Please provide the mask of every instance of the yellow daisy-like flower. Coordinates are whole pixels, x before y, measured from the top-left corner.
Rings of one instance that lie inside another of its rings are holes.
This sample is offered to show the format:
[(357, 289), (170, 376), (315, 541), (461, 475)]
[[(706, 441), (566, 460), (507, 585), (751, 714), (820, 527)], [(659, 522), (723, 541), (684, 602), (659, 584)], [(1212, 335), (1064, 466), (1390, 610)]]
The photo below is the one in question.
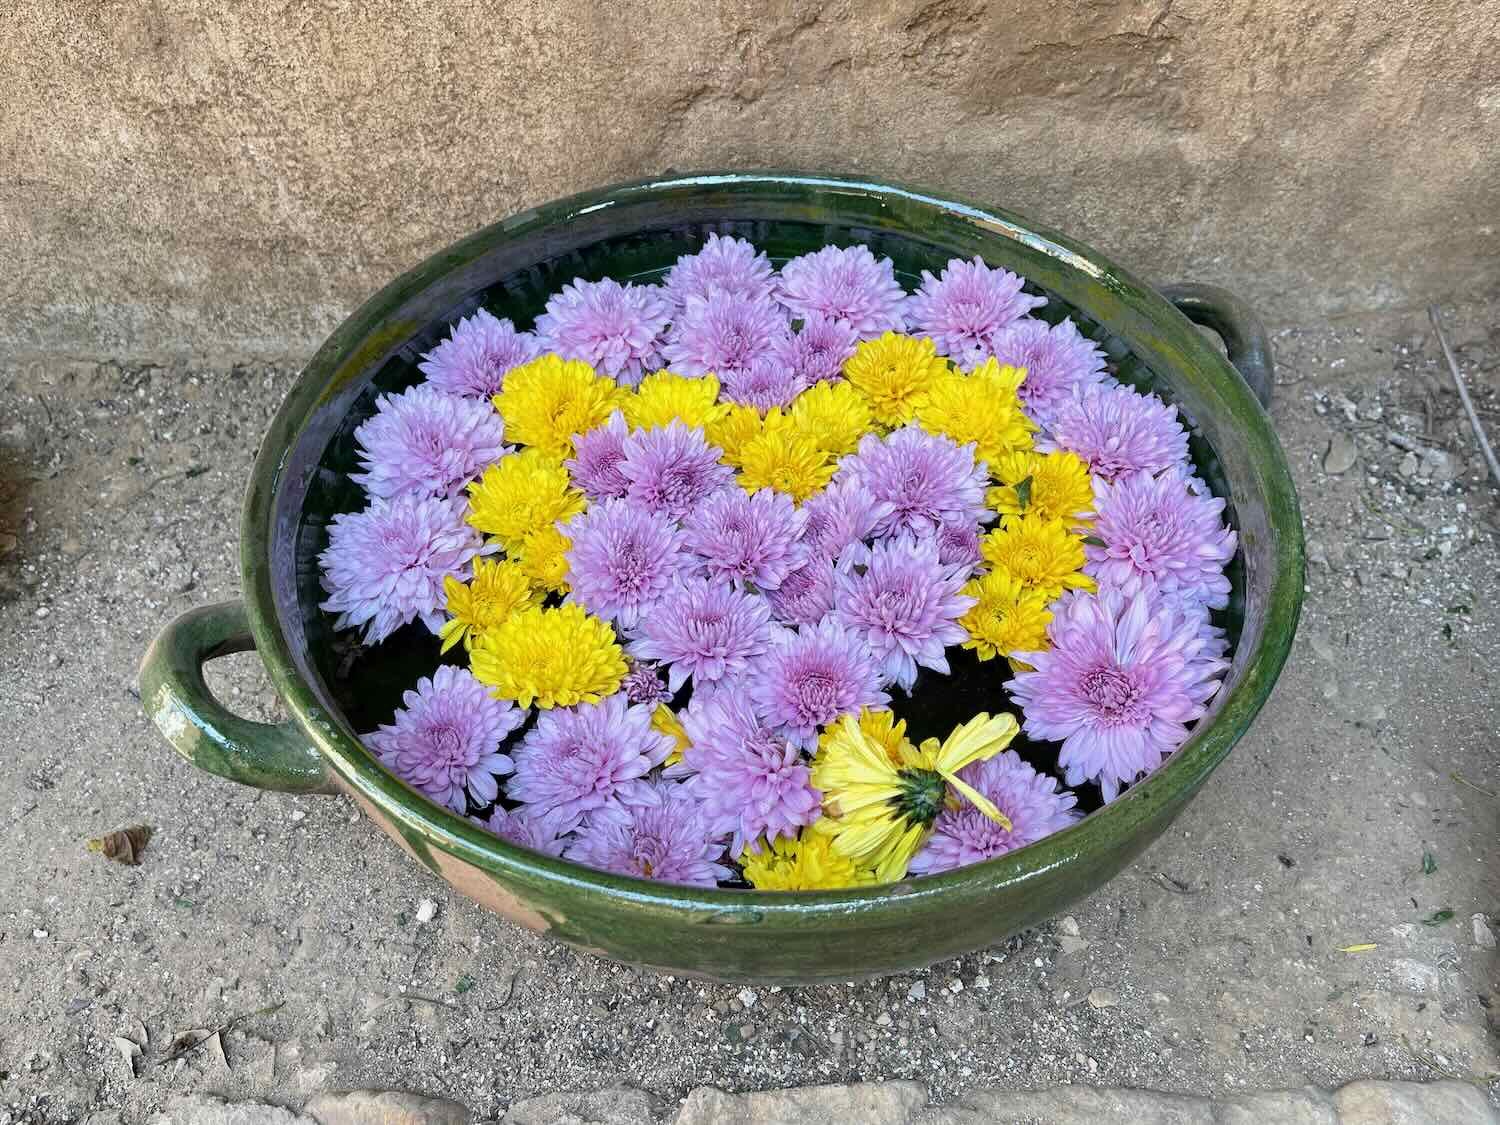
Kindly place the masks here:
[(501, 391), (491, 399), (504, 420), (507, 439), (544, 451), (560, 460), (571, 454), (573, 437), (605, 424), (614, 410), (622, 408), (630, 393), (607, 378), (600, 377), (587, 362), (564, 359), (549, 353), (507, 372)]
[(1070, 533), (1064, 521), (1028, 514), (1004, 518), (999, 526), (986, 534), (981, 541), (981, 554), (998, 570), (1004, 570), (1026, 587), (1040, 593), (1049, 601), (1071, 588), (1094, 590), (1094, 580), (1081, 572), (1086, 559), (1082, 538)]
[(980, 661), (1020, 651), (1039, 651), (1047, 646), (1046, 628), (1053, 615), (1047, 610), (1048, 598), (1038, 590), (1028, 588), (1006, 570), (997, 569), (966, 584), (960, 593), (977, 601), (958, 621), (970, 638), (963, 643), (963, 648), (975, 650)]
[(820, 448), (807, 436), (787, 427), (780, 425), (763, 428), (762, 432), (747, 442), (741, 451), (740, 483), (749, 493), (766, 486), (788, 494), (799, 504), (824, 487), (833, 476), (836, 468), (833, 458), (828, 451)]
[(995, 805), (956, 775), (965, 766), (1003, 752), (1020, 729), (1012, 714), (992, 716), (982, 713), (958, 727), (942, 743), (930, 738), (908, 756), (905, 766), (892, 762), (883, 748), (865, 735), (853, 716), (846, 716), (836, 729), (836, 736), (821, 744), (812, 766), (811, 783), (824, 794), (824, 817), (814, 823), (818, 832), (831, 837), (834, 852), (873, 868), (879, 882), (893, 882), (905, 876), (910, 861), (927, 838), (940, 811), (966, 800), (991, 820), (1010, 831), (1011, 822)]
[[(897, 720), (892, 711), (863, 708), (858, 717), (858, 724), (865, 737), (882, 749), (890, 760), (899, 767), (907, 764), (915, 753), (915, 748), (906, 735), (906, 720)], [(838, 736), (839, 726), (831, 726), (820, 735), (820, 744)]]
[(626, 672), (625, 658), (609, 623), (589, 615), (577, 604), (566, 604), (557, 608), (531, 608), (515, 613), (493, 630), (487, 630), (476, 642), (471, 653), (471, 669), (476, 678), (493, 688), (495, 697), (514, 700), (519, 706), (547, 708), (576, 705), (581, 702), (596, 703), (617, 690)]
[(1093, 487), (1087, 464), (1072, 452), (1020, 452), (1010, 453), (990, 464), (991, 475), (1002, 483), (991, 488), (987, 494), (987, 504), (1002, 516), (1028, 514), (1060, 520), (1072, 528), (1086, 527), (1093, 514)]
[(538, 449), (526, 449), (501, 459), (488, 467), (480, 479), (468, 485), (469, 501), (468, 523), (482, 533), (497, 537), (508, 551), (520, 549), (527, 535), (580, 513), (586, 504), (583, 493), (573, 488), (567, 471), (558, 460)]
[(742, 856), (743, 872), (747, 881), (758, 890), (777, 891), (812, 891), (871, 885), (877, 881), (874, 870), (860, 866), (833, 849), (831, 836), (815, 832), (805, 832), (798, 838), (779, 837), (771, 843), (761, 839), (757, 853), (747, 849)]
[(974, 442), (976, 459), (989, 463), (992, 473), (995, 462), (1006, 453), (1030, 449), (1037, 426), (1023, 411), (1015, 392), (1026, 372), (990, 359), (967, 375), (950, 369), (934, 380), (928, 390), (917, 399), (916, 420), (928, 432), (947, 436), (960, 445)]
[(700, 378), (689, 378), (664, 370), (644, 377), (634, 393), (625, 398), (622, 408), (626, 422), (632, 427), (647, 429), (667, 426), (672, 420), (680, 420), (689, 427), (707, 427), (729, 414), (729, 405), (717, 402), (721, 384), (715, 375), (708, 374)]
[(871, 430), (873, 418), (869, 402), (859, 390), (847, 381), (835, 383), (821, 381), (796, 397), (791, 404), (788, 415), (792, 427), (811, 439), (816, 446), (838, 456), (853, 452), (862, 436)]
[(554, 525), (547, 525), (526, 535), (514, 556), (524, 574), (538, 589), (559, 594), (568, 592), (569, 565), (566, 555), (572, 541)]
[[(755, 408), (743, 404), (731, 403), (723, 416), (705, 426), (705, 437), (708, 443), (721, 449), (725, 463), (737, 466), (741, 463), (741, 455), (746, 444), (763, 432), (768, 423)], [(784, 420), (779, 410), (773, 410), (770, 425), (775, 426)]]
[(662, 764), (669, 766), (679, 763), (682, 759), (684, 754), (691, 746), (691, 742), (676, 713), (664, 703), (657, 705), (652, 714), (651, 727), (659, 733), (666, 735), (674, 740), (674, 747)]
[(522, 568), (513, 561), (480, 557), (475, 559), (471, 581), (463, 583), (450, 576), (444, 579), (446, 610), (451, 616), (440, 632), (443, 653), (462, 642), (466, 649), (471, 648), (476, 637), (497, 626), (515, 612), (538, 604), (538, 598)]
[(887, 428), (897, 427), (914, 419), (918, 401), (949, 368), (947, 360), (936, 354), (933, 340), (889, 332), (878, 338), (860, 343), (854, 355), (844, 363), (843, 372), (850, 383), (867, 398), (876, 421)]

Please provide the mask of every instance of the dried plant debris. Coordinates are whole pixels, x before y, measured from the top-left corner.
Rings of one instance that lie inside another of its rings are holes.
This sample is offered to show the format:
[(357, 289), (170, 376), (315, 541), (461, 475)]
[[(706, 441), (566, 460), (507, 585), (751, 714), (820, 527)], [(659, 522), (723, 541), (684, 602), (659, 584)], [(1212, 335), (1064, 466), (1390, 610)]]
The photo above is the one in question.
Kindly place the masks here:
[(141, 855), (155, 831), (150, 827), (143, 824), (109, 832), (101, 837), (89, 839), (86, 846), (90, 851), (102, 854), (105, 858), (129, 866), (138, 866), (141, 861)]

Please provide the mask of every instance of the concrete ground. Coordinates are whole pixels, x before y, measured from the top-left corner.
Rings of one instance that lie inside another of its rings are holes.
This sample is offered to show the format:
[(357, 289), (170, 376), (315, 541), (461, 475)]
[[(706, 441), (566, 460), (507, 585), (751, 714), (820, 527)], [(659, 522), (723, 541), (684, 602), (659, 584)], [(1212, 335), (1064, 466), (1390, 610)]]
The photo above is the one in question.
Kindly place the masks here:
[[(157, 627), (182, 609), (235, 595), (238, 502), (257, 442), (294, 372), (252, 365), (216, 370), (45, 362), (0, 367), (0, 839), (0, 1120), (137, 1122), (184, 1093), (295, 1103), (335, 1087), (400, 1087), (459, 1100), (489, 1119), (532, 1096), (628, 1084), (668, 1107), (702, 1084), (738, 1090), (878, 1079), (918, 1079), (940, 1103), (986, 1088), (1137, 1087), (1219, 1097), (1306, 1084), (1332, 1088), (1357, 1078), (1452, 1079), (1496, 1087), (1496, 935), (1500, 933), (1500, 766), (1496, 754), (1500, 512), (1422, 314), (1392, 313), (1278, 331), (1282, 387), (1273, 413), (1301, 488), (1312, 560), (1306, 608), (1294, 655), (1261, 719), (1177, 825), (1128, 871), (1066, 916), (997, 948), (904, 976), (848, 987), (744, 989), (634, 972), (547, 942), (482, 912), (416, 867), (343, 799), (264, 794), (203, 775), (172, 754), (143, 717), (133, 682), (138, 658)], [(1500, 431), (1500, 297), (1448, 308), (1450, 330), (1493, 436)], [(276, 709), (254, 656), (216, 663), (214, 688), (242, 712), (266, 718)], [(133, 823), (156, 830), (139, 867), (119, 866), (86, 849), (88, 838)]]

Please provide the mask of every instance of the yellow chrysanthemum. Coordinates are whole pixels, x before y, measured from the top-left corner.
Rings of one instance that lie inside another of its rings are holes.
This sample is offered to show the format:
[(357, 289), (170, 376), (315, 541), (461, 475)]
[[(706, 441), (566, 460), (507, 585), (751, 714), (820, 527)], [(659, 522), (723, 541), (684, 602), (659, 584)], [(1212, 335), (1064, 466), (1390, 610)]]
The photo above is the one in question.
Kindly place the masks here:
[(1000, 365), (991, 358), (968, 375), (950, 370), (937, 377), (916, 403), (916, 421), (929, 432), (946, 436), (961, 445), (974, 442), (976, 459), (987, 462), (992, 470), (996, 461), (1005, 454), (1030, 449), (1037, 426), (1022, 410), (1015, 391), (1024, 376), (1024, 370)]
[(1051, 453), (1019, 452), (1007, 454), (990, 465), (991, 475), (1002, 483), (988, 490), (987, 504), (1001, 515), (1029, 514), (1062, 521), (1071, 528), (1086, 527), (1093, 513), (1093, 487), (1087, 464), (1073, 453), (1060, 451)]
[(659, 733), (666, 735), (674, 740), (674, 747), (665, 760), (664, 765), (675, 765), (682, 760), (684, 752), (691, 748), (691, 742), (676, 713), (664, 703), (657, 705), (652, 714), (651, 727)]
[(888, 332), (878, 338), (862, 342), (842, 370), (850, 383), (867, 398), (876, 421), (888, 428), (900, 426), (914, 419), (918, 399), (929, 390), (935, 381), (949, 370), (947, 359), (937, 355), (933, 340)]
[(475, 559), (472, 579), (466, 584), (450, 576), (444, 580), (447, 613), (451, 616), (441, 629), (442, 651), (446, 652), (460, 642), (470, 649), (476, 637), (497, 626), (515, 612), (535, 605), (539, 600), (526, 575), (515, 562), (481, 557)]
[(500, 392), (492, 400), (504, 421), (507, 440), (533, 447), (561, 459), (571, 454), (573, 437), (605, 424), (614, 410), (622, 408), (629, 394), (608, 378), (599, 376), (587, 362), (563, 359), (550, 353), (508, 371)]
[(559, 594), (568, 592), (569, 565), (566, 555), (572, 541), (554, 525), (548, 525), (526, 535), (515, 555), (522, 572), (538, 589)]
[[(864, 736), (881, 748), (896, 766), (902, 766), (914, 760), (915, 748), (906, 735), (906, 720), (898, 720), (892, 711), (863, 708), (858, 717), (858, 724)], [(820, 743), (838, 737), (839, 727), (835, 725), (825, 730), (820, 737)]]
[(633, 393), (624, 400), (623, 411), (626, 422), (632, 427), (645, 429), (664, 427), (674, 420), (680, 420), (689, 427), (707, 427), (729, 414), (729, 405), (717, 402), (721, 384), (715, 375), (708, 374), (700, 378), (689, 378), (664, 370), (645, 377)]
[(835, 383), (820, 381), (794, 399), (789, 409), (789, 419), (793, 428), (810, 438), (816, 446), (838, 456), (853, 452), (862, 436), (871, 430), (873, 418), (869, 402), (859, 390), (847, 381)]
[(557, 608), (530, 608), (514, 614), (496, 628), (485, 632), (476, 642), (471, 654), (471, 669), (476, 678), (493, 688), (495, 697), (514, 700), (519, 706), (547, 708), (569, 706), (583, 702), (596, 703), (617, 690), (626, 671), (624, 656), (610, 624), (587, 614), (577, 604), (566, 604)]
[(1026, 514), (1004, 518), (999, 527), (988, 532), (981, 541), (981, 554), (998, 570), (1004, 570), (1026, 587), (1040, 593), (1049, 601), (1071, 588), (1094, 590), (1094, 580), (1081, 572), (1086, 559), (1082, 539), (1070, 533), (1064, 521)]
[(906, 766), (892, 762), (883, 748), (865, 735), (853, 717), (845, 716), (836, 729), (835, 736), (822, 742), (812, 764), (811, 783), (823, 793), (824, 817), (814, 823), (818, 833), (830, 836), (834, 852), (874, 869), (879, 882), (896, 881), (905, 876), (909, 862), (930, 834), (934, 821), (944, 808), (957, 807), (960, 798), (975, 806), (983, 815), (1010, 831), (1011, 823), (991, 802), (956, 775), (959, 770), (973, 762), (987, 759), (1004, 750), (1019, 731), (1015, 718), (1007, 713), (993, 717), (982, 713), (954, 730), (942, 743), (930, 738), (909, 755)]
[(577, 514), (585, 507), (585, 495), (572, 487), (567, 471), (557, 459), (537, 449), (526, 449), (501, 459), (487, 468), (480, 480), (469, 484), (469, 510), (466, 521), (480, 532), (497, 537), (508, 551), (519, 549), (527, 535)]
[(810, 438), (788, 427), (767, 427), (745, 444), (741, 452), (740, 483), (749, 493), (766, 486), (787, 494), (800, 503), (824, 487), (833, 476), (836, 466), (829, 452), (817, 447)]
[(873, 870), (860, 866), (833, 849), (831, 836), (813, 832), (805, 832), (798, 838), (779, 837), (772, 842), (760, 841), (758, 853), (747, 849), (741, 856), (745, 879), (756, 889), (768, 891), (803, 891), (835, 889), (875, 884), (876, 878)]
[[(708, 443), (721, 449), (725, 463), (737, 466), (741, 463), (741, 455), (746, 443), (761, 434), (766, 427), (766, 422), (755, 408), (743, 404), (731, 403), (723, 416), (705, 426), (705, 437)], [(773, 427), (781, 422), (782, 416), (779, 411), (772, 410)]]
[(1028, 588), (1007, 571), (997, 569), (967, 583), (961, 592), (965, 596), (976, 599), (976, 603), (957, 621), (970, 635), (962, 647), (976, 651), (980, 661), (1020, 651), (1039, 651), (1047, 646), (1046, 628), (1053, 615), (1047, 609), (1048, 599), (1042, 592)]

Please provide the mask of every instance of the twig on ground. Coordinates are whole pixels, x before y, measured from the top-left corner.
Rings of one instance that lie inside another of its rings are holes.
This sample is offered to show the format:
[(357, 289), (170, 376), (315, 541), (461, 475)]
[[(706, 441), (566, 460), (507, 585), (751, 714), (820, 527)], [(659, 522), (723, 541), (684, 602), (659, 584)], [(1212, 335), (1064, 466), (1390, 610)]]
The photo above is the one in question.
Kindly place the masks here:
[(1500, 464), (1483, 428), (1463, 377), (1448, 341), (1437, 306), (1433, 305), (1428, 308), (1429, 315), (1464, 409), (1490, 471), (1492, 483), (1500, 488)]
[(257, 1017), (272, 1014), (285, 1006), (285, 1000), (263, 1008), (235, 1016), (218, 1027), (191, 1041), (183, 1044), (159, 1060), (156, 1065), (160, 1066), (172, 1061), (188, 1053), (212, 1039), (229, 1031), (242, 1022)]

